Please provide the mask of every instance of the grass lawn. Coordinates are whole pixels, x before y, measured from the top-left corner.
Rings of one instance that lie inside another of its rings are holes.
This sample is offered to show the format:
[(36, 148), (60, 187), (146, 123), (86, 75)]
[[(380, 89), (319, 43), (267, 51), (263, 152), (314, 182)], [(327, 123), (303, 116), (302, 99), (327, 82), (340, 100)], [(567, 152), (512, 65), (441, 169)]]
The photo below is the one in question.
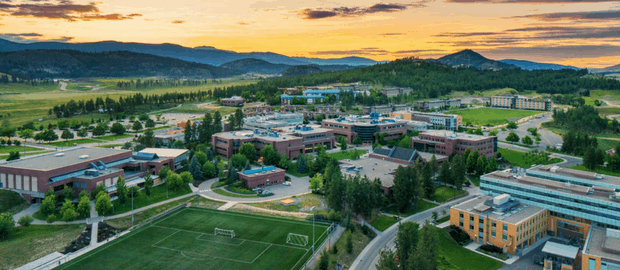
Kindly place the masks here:
[(356, 149), (354, 150), (342, 151), (340, 152), (329, 154), (329, 156), (339, 161), (342, 160), (347, 159), (351, 159), (354, 152), (357, 152), (359, 155), (360, 156), (368, 152), (365, 150), (360, 150)]
[(307, 194), (297, 197), (290, 198), (299, 202), (295, 205), (284, 205), (277, 201), (271, 201), (267, 202), (255, 203), (247, 204), (249, 205), (257, 207), (275, 210), (281, 211), (294, 212), (300, 212), (301, 209), (307, 206), (312, 208), (313, 206), (318, 208), (322, 207), (322, 202), (325, 203), (325, 197), (320, 195), (314, 194)]
[(480, 177), (476, 176), (467, 176), (468, 179), (469, 177), (469, 179), (475, 186), (479, 186), (480, 184)]
[(297, 172), (297, 166), (298, 165), (294, 164), (290, 168), (286, 170), (286, 173), (300, 178), (302, 177), (309, 176), (309, 173), (301, 173)]
[(385, 230), (394, 224), (398, 222), (398, 218), (380, 215), (377, 215), (370, 223), (373, 227), (380, 231), (384, 231)]
[[(151, 195), (147, 197), (143, 189), (138, 196), (134, 199), (133, 208), (136, 209), (146, 206), (173, 198), (190, 193), (191, 193), (191, 189), (186, 185), (176, 191), (172, 190), (168, 190), (168, 198), (166, 195), (166, 185), (164, 184), (152, 188)], [(122, 205), (118, 199), (113, 201), (114, 208), (114, 212), (108, 215), (115, 215), (131, 211), (132, 207), (131, 202), (131, 198), (128, 197), (124, 205)]]
[(388, 205), (390, 206), (384, 208), (383, 211), (390, 214), (397, 215), (401, 215), (402, 217), (406, 217), (411, 215), (417, 213), (430, 209), (439, 205), (440, 204), (425, 201), (423, 200), (418, 199), (414, 200), (415, 209), (412, 207), (410, 207), (403, 212), (404, 213), (399, 213), (395, 206), (396, 205)]
[(95, 139), (107, 141), (115, 141), (121, 139), (127, 138), (134, 137), (133, 135), (123, 134), (121, 135), (108, 135), (99, 137), (95, 137)]
[(38, 259), (55, 251), (60, 251), (71, 242), (75, 240), (85, 227), (84, 223), (77, 225), (32, 225), (28, 227), (15, 227), (12, 232), (8, 240), (0, 241), (0, 269), (14, 269), (31, 261)]
[(613, 176), (620, 177), (620, 172), (615, 172), (608, 170), (604, 167), (599, 166), (596, 170), (592, 171), (593, 170), (589, 170), (582, 164), (579, 165), (571, 167), (571, 169), (574, 169), (583, 171), (594, 172)]
[(529, 158), (526, 156), (527, 152), (518, 151), (510, 149), (503, 148), (499, 148), (498, 151), (501, 155), (503, 159), (511, 163), (511, 165), (516, 166), (523, 168), (530, 168), (534, 164), (541, 165), (545, 165), (557, 163), (564, 161), (558, 158), (550, 158), (546, 161), (535, 160), (534, 158)]
[(457, 190), (453, 188), (446, 186), (440, 186), (435, 189), (435, 192), (433, 196), (433, 200), (438, 202), (441, 203), (445, 202), (455, 197), (463, 194), (467, 192), (464, 190)]
[(63, 141), (54, 142), (50, 143), (45, 143), (45, 145), (60, 147), (67, 147), (74, 146), (74, 144), (78, 144), (76, 145), (82, 144), (95, 143), (99, 143), (102, 141), (92, 139), (84, 138), (80, 139), (78, 139)]
[[(33, 153), (20, 153), (20, 158), (27, 157), (25, 156), (37, 155), (46, 153), (55, 152), (55, 150), (47, 150), (49, 151), (44, 151)], [(0, 156), (0, 159), (5, 160), (10, 156), (8, 155), (3, 155), (5, 156)]]
[(121, 144), (110, 144), (108, 145), (99, 145), (94, 147), (103, 148), (112, 148), (124, 146)]
[(450, 220), (450, 216), (448, 215), (442, 218), (439, 218), (436, 223), (436, 224), (440, 224), (446, 222)]
[(438, 239), (438, 248), (437, 257), (439, 270), (493, 270), (498, 269), (503, 266), (503, 263), (471, 251), (461, 246), (443, 229), (436, 228), (435, 227)]
[[(134, 224), (138, 224), (166, 211), (174, 207), (184, 203), (191, 203), (193, 207), (199, 207), (201, 208), (216, 209), (226, 203), (214, 201), (198, 196), (193, 196), (188, 198), (174, 201), (169, 203), (165, 204), (140, 212), (134, 213)], [(125, 216), (127, 217), (118, 218), (104, 221), (108, 224), (119, 229), (123, 230), (131, 227), (131, 216)]]
[(620, 144), (620, 141), (616, 140), (602, 139), (598, 138), (597, 140), (598, 144), (598, 148), (604, 151), (614, 148), (619, 144)]
[(17, 193), (9, 190), (0, 190), (0, 213), (8, 212), (12, 214), (18, 213), (22, 210), (26, 209), (29, 205), (24, 198)]
[(525, 117), (541, 113), (540, 111), (511, 110), (507, 109), (481, 108), (476, 109), (456, 110), (447, 113), (461, 115), (463, 118), (463, 124), (468, 124), (484, 126), (489, 125), (494, 126), (508, 123), (510, 121), (515, 121)]
[(234, 193), (229, 192), (222, 189), (215, 189), (214, 192), (221, 195), (230, 197), (243, 198), (258, 197), (258, 195), (257, 194), (249, 195), (245, 195)]
[[(361, 229), (357, 224), (354, 232), (347, 230), (345, 231), (334, 245), (329, 251), (329, 255), (330, 267), (327, 269), (336, 269), (336, 264), (350, 266), (361, 252), (368, 244), (372, 239), (364, 234), (363, 234)], [(352, 240), (353, 245), (353, 249), (351, 254), (347, 253), (346, 244), (347, 239), (350, 235)], [(337, 250), (337, 254), (333, 254), (333, 249), (335, 246)], [(349, 269), (346, 267), (342, 269)]]
[[(311, 255), (313, 224), (309, 222), (299, 221), (190, 207), (179, 210), (107, 244), (92, 252), (86, 254), (58, 267), (57, 269), (184, 269), (299, 269)], [(316, 224), (316, 238), (315, 245), (320, 245), (327, 237), (327, 225)], [(296, 240), (297, 245), (287, 243), (288, 233), (309, 236), (306, 244)], [(229, 235), (214, 235), (215, 228), (233, 230), (235, 235), (232, 239)]]
[(40, 148), (31, 147), (27, 146), (10, 146), (2, 145), (4, 146), (0, 146), (0, 154), (5, 154), (11, 152), (17, 151), (21, 153), (21, 152), (32, 151), (44, 150)]

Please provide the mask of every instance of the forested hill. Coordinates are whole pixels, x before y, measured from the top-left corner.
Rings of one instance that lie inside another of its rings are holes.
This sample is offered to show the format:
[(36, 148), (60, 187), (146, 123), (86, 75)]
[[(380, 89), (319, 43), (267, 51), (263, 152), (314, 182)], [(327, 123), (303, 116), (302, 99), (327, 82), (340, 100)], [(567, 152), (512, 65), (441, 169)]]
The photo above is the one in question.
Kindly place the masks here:
[[(389, 63), (342, 71), (318, 73), (308, 75), (284, 77), (261, 82), (252, 85), (227, 88), (224, 95), (240, 94), (245, 91), (255, 92), (264, 91), (265, 96), (268, 100), (276, 93), (278, 87), (291, 87), (301, 85), (314, 85), (330, 83), (349, 83), (354, 82), (375, 83), (388, 86), (411, 87), (417, 96), (434, 98), (455, 91), (482, 91), (510, 87), (518, 91), (529, 90), (534, 90), (540, 93), (573, 93), (583, 89), (609, 89), (620, 90), (620, 81), (606, 78), (593, 78), (587, 77), (587, 70), (538, 70), (528, 71), (519, 69), (483, 70), (471, 67), (455, 68), (436, 63), (430, 63), (425, 61), (412, 59), (401, 59)], [(274, 103), (278, 102), (274, 99), (269, 102)]]
[(91, 53), (69, 50), (28, 50), (13, 52), (0, 52), (0, 73), (5, 73), (25, 79), (44, 78), (108, 77), (135, 77), (162, 76), (174, 78), (220, 78), (239, 74), (240, 72), (214, 66), (147, 54), (122, 51)]

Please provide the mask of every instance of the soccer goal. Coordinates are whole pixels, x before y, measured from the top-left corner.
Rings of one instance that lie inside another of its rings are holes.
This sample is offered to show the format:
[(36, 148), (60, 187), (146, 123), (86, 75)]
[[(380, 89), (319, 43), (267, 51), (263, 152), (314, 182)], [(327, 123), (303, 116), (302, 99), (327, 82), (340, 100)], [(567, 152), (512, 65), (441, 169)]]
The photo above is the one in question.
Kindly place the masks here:
[(308, 236), (299, 234), (289, 233), (287, 237), (286, 243), (289, 244), (299, 246), (306, 246), (308, 243)]
[(217, 228), (215, 228), (214, 231), (214, 235), (222, 235), (231, 236), (229, 237), (233, 238), (235, 237), (235, 233), (234, 230), (229, 230)]

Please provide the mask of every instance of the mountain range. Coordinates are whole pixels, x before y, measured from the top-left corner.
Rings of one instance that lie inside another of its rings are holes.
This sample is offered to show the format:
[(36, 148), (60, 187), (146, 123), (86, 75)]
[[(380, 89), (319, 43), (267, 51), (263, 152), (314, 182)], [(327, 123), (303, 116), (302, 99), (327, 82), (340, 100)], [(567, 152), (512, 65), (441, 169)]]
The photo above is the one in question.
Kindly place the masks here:
[(129, 51), (179, 59), (187, 61), (217, 66), (234, 61), (248, 58), (252, 58), (266, 61), (273, 64), (283, 64), (292, 66), (299, 65), (308, 65), (312, 64), (323, 65), (338, 65), (361, 66), (375, 65), (378, 61), (360, 57), (350, 57), (327, 59), (300, 57), (291, 57), (270, 52), (258, 52), (242, 53), (226, 50), (222, 50), (207, 46), (203, 46), (191, 48), (169, 43), (159, 44), (128, 43), (113, 41), (107, 41), (88, 43), (37, 42), (33, 43), (18, 43), (2, 39), (0, 39), (0, 52), (5, 52), (27, 50), (74, 50), (86, 52)]
[[(293, 75), (294, 74), (299, 75), (304, 73), (300, 73), (294, 68), (299, 67), (301, 71), (306, 67), (311, 66), (315, 67), (319, 72), (328, 71), (337, 71), (355, 68), (355, 66), (345, 65), (322, 65), (320, 66), (315, 64), (309, 65), (297, 65), (295, 66), (283, 64), (273, 64), (263, 60), (251, 58), (247, 58), (245, 59), (237, 60), (218, 66), (233, 71), (244, 73), (273, 74)], [(285, 74), (286, 70), (293, 70), (289, 72)]]
[(483, 69), (508, 69), (517, 68), (517, 66), (511, 64), (507, 64), (499, 61), (491, 60), (472, 50), (466, 49), (453, 54), (450, 54), (442, 57), (435, 60), (429, 59), (429, 61), (434, 61), (445, 65), (452, 66), (460, 66), (473, 67)]

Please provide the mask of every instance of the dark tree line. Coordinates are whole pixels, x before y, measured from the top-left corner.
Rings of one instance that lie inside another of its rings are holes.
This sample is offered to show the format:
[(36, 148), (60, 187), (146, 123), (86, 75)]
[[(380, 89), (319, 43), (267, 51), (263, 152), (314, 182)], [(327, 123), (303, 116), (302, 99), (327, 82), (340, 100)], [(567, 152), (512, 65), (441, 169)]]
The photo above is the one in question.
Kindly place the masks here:
[(119, 81), (116, 85), (117, 89), (122, 89), (126, 90), (133, 89), (147, 89), (167, 87), (172, 87), (195, 86), (204, 85), (210, 82), (220, 82), (216, 80), (189, 80), (169, 79), (165, 79), (157, 80), (149, 79), (145, 80), (137, 79), (138, 80), (123, 81)]
[(586, 105), (568, 109), (566, 111), (554, 109), (553, 116), (554, 121), (551, 123), (556, 127), (563, 128), (580, 132), (586, 132), (591, 134), (596, 133), (600, 133), (606, 131), (617, 131), (619, 126), (618, 121), (616, 120), (611, 121), (599, 116), (599, 112), (594, 107)]

